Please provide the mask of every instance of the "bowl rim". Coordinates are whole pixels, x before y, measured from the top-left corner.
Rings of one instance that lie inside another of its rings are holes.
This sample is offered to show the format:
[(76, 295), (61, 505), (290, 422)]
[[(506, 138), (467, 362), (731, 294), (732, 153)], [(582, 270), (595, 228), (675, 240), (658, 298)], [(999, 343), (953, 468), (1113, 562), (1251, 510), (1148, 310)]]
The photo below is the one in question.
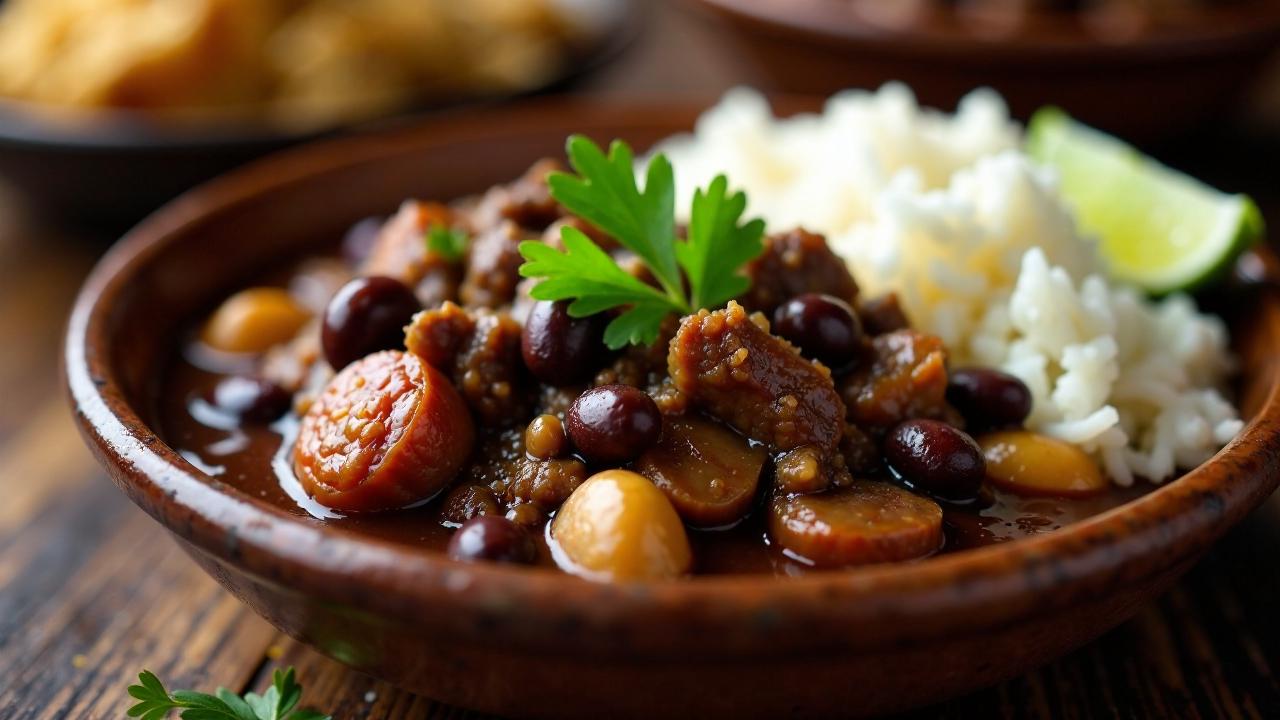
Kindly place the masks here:
[[(782, 578), (752, 575), (703, 576), (646, 584), (600, 585), (546, 569), (458, 563), (439, 553), (322, 526), (262, 503), (201, 472), (162, 441), (131, 407), (113, 360), (111, 327), (123, 290), (167, 245), (182, 241), (184, 229), (256, 197), (322, 174), (388, 159), (410, 147), (418, 151), (460, 140), (500, 139), (515, 128), (564, 129), (566, 113), (589, 110), (604, 121), (668, 129), (671, 118), (691, 119), (703, 108), (681, 103), (605, 103), (569, 98), (552, 98), (435, 120), (381, 134), (323, 141), (276, 154), (202, 185), (164, 206), (128, 233), (95, 267), (79, 294), (69, 320), (62, 360), (66, 392), (84, 439), (117, 484), (136, 503), (193, 549), (268, 582), (323, 600), (448, 627), (446, 620), (421, 617), (424, 606), (465, 617), (497, 612), (543, 621), (573, 615), (601, 627), (651, 633), (651, 621), (671, 622), (673, 628), (732, 628), (748, 622), (765, 636), (776, 615), (844, 622), (847, 630), (820, 637), (786, 639), (771, 647), (747, 643), (762, 652), (910, 642), (939, 633), (979, 633), (1091, 598), (1098, 593), (1155, 577), (1175, 563), (1194, 558), (1280, 485), (1280, 381), (1273, 381), (1262, 407), (1233, 441), (1200, 467), (1131, 502), (1049, 534), (914, 562)], [(694, 638), (674, 632), (648, 638), (654, 648), (688, 647)], [(1280, 316), (1279, 293), (1263, 309)], [(885, 616), (910, 621), (889, 625)]]
[(1078, 25), (1054, 19), (1038, 32), (984, 37), (965, 28), (931, 19), (923, 28), (918, 25), (896, 28), (879, 26), (862, 17), (849, 0), (795, 0), (788, 2), (749, 0), (686, 0), (709, 12), (748, 25), (759, 31), (832, 46), (846, 47), (861, 46), (889, 56), (920, 60), (944, 58), (967, 65), (983, 65), (1014, 59), (1024, 62), (1073, 62), (1084, 66), (1109, 64), (1117, 62), (1161, 64), (1222, 53), (1230, 54), (1271, 47), (1280, 35), (1280, 6), (1259, 1), (1246, 8), (1216, 6), (1199, 9), (1207, 17), (1187, 29), (1176, 32), (1165, 29), (1144, 32), (1129, 42), (1106, 42), (1081, 30)]

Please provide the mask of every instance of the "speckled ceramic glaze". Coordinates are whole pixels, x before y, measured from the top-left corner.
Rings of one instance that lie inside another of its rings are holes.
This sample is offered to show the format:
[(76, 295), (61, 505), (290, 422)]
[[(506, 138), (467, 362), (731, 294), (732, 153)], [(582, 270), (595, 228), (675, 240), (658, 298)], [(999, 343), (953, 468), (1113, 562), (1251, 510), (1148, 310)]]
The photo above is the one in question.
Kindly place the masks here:
[(270, 265), (305, 253), (361, 216), (391, 211), (404, 197), (455, 197), (515, 176), (537, 157), (560, 152), (567, 131), (584, 131), (598, 139), (623, 137), (640, 146), (691, 125), (693, 108), (634, 107), (609, 109), (559, 102), (455, 117), (396, 134), (319, 144), (260, 163), (182, 197), (139, 226), (102, 261), (85, 286), (70, 322), (64, 360), (70, 398), (86, 439), (114, 480), (137, 504), (169, 529), (208, 573), (279, 628), (360, 670), (449, 703), (519, 717), (825, 717), (870, 714), (924, 704), (1003, 679), (1088, 641), (1126, 618), (1185, 571), (1211, 543), (1264, 499), (1280, 481), (1280, 404), (1276, 386), (1280, 340), (1280, 295), (1258, 288), (1233, 326), (1243, 366), (1240, 398), (1250, 423), (1234, 442), (1203, 467), (1126, 506), (1040, 538), (907, 564), (789, 578), (733, 576), (627, 586), (599, 586), (546, 570), (455, 563), (433, 552), (373, 540), (288, 515), (203, 474), (166, 445), (151, 428), (155, 376), (179, 326)]

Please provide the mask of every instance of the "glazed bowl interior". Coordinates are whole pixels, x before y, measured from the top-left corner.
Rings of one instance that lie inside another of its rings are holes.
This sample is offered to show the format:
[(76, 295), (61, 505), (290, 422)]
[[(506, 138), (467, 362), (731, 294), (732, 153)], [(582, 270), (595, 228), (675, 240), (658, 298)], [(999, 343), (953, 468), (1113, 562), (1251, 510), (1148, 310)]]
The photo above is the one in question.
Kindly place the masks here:
[[(259, 163), (181, 197), (132, 231), (92, 273), (71, 319), (65, 358), (68, 388), (86, 438), (116, 482), (134, 501), (172, 531), (203, 565), (276, 624), (341, 658), (309, 620), (318, 603), (379, 627), (411, 627), (418, 639), (502, 648), (507, 653), (582, 658), (601, 663), (671, 658), (766, 659), (775, 665), (784, 659), (910, 648), (925, 652), (938, 637), (962, 637), (979, 647), (985, 636), (1034, 616), (1074, 623), (1063, 637), (1026, 647), (1008, 660), (1027, 666), (1089, 639), (1117, 623), (1184, 570), (1219, 536), (1265, 498), (1280, 480), (1280, 401), (1277, 397), (1280, 349), (1280, 299), (1262, 289), (1232, 324), (1242, 367), (1239, 402), (1250, 424), (1219, 456), (1184, 477), (1115, 510), (1045, 536), (916, 562), (786, 578), (747, 576), (700, 577), (645, 585), (599, 586), (547, 569), (459, 564), (433, 551), (371, 538), (281, 510), (201, 472), (168, 446), (153, 426), (165, 363), (183, 326), (265, 271), (326, 247), (359, 217), (392, 212), (403, 198), (457, 198), (517, 176), (536, 158), (560, 154), (568, 132), (584, 132), (600, 141), (622, 137), (638, 148), (692, 126), (698, 107), (602, 107), (564, 100), (467, 115), (389, 134), (323, 143)], [(384, 666), (343, 657), (363, 669), (458, 702), (486, 706), (470, 689), (423, 684)], [(1002, 665), (943, 682), (901, 703), (907, 705), (999, 679), (1010, 671)], [(227, 580), (228, 567), (250, 579), (246, 585)], [(789, 109), (815, 106), (798, 100)]]

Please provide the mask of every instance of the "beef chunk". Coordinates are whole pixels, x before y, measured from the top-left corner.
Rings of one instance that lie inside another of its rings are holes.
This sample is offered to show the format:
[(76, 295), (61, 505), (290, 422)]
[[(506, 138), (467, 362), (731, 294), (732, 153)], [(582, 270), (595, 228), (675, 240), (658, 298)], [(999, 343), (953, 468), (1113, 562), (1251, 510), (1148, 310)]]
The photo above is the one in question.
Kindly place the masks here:
[(344, 261), (334, 258), (312, 258), (301, 262), (291, 275), (288, 288), (291, 296), (316, 317), (322, 316), (330, 300), (344, 284), (351, 280), (351, 272)]
[(522, 327), (506, 314), (479, 310), (475, 317), (475, 328), (468, 343), (458, 356), (455, 366), (455, 382), (465, 398), (485, 424), (496, 425), (516, 419), (525, 419), (532, 408), (533, 400), (528, 391), (530, 383), (522, 360), (520, 347)]
[(514, 475), (507, 489), (505, 498), (509, 504), (531, 503), (546, 511), (555, 511), (589, 475), (585, 463), (576, 459), (553, 459), (545, 460), (526, 457), (517, 461)]
[(878, 335), (911, 328), (910, 322), (902, 308), (897, 294), (892, 291), (881, 296), (867, 300), (859, 304), (856, 310), (863, 327), (868, 335)]
[(466, 311), (450, 302), (438, 308), (417, 313), (406, 332), (406, 348), (449, 375), (476, 416), (484, 425), (499, 426), (527, 417), (534, 403), (532, 384), (527, 376), (520, 353), (521, 327), (509, 315), (484, 309)]
[(464, 344), (468, 342), (475, 329), (475, 320), (472, 315), (452, 302), (446, 302), (437, 308), (423, 311), (416, 314), (406, 331), (406, 349), (422, 358), (430, 364), (446, 372), (451, 371), (454, 363)]
[(404, 203), (396, 214), (383, 226), (369, 256), (358, 270), (361, 275), (381, 275), (395, 278), (414, 289), (419, 300), (425, 307), (432, 307), (444, 301), (456, 299), (462, 271), (458, 264), (427, 248), (426, 235), (431, 226), (438, 224), (456, 226), (464, 221), (445, 205), (410, 200)]
[(482, 232), (494, 228), (508, 221), (527, 231), (535, 233), (541, 232), (564, 214), (563, 209), (550, 195), (546, 179), (551, 172), (563, 170), (564, 166), (559, 161), (547, 158), (536, 162), (518, 179), (510, 184), (496, 186), (487, 191), (471, 213), (474, 228)]
[(320, 339), (320, 319), (313, 318), (304, 325), (291, 341), (271, 348), (264, 357), (259, 371), (263, 378), (271, 381), (292, 393), (313, 392), (317, 381), (323, 386), (333, 372), (323, 360)]
[(446, 301), (457, 300), (463, 271), (460, 263), (428, 248), (426, 237), (432, 226), (441, 225), (459, 228), (470, 235), (471, 231), (463, 217), (449, 207), (435, 203), (408, 201), (402, 205), (401, 210), (385, 224), (370, 255), (360, 269), (362, 275), (383, 275), (396, 278), (413, 288), (421, 304), (426, 307), (434, 307)]
[(668, 347), (671, 340), (675, 335), (680, 322), (673, 314), (662, 322), (657, 341), (650, 346), (636, 345), (629, 345), (607, 366), (597, 373), (592, 383), (595, 386), (614, 384), (621, 384), (648, 390), (652, 393), (667, 377), (668, 367)]
[(791, 344), (767, 332), (767, 321), (758, 315), (749, 316), (743, 307), (731, 301), (726, 309), (713, 312), (704, 310), (683, 319), (668, 352), (669, 372), (677, 389), (693, 404), (785, 457), (787, 471), (779, 473), (778, 480), (786, 491), (816, 491), (849, 477), (838, 448), (844, 431), (844, 407), (827, 368), (803, 358)]
[(846, 464), (852, 473), (863, 477), (880, 473), (881, 468), (881, 458), (878, 446), (875, 440), (865, 432), (853, 424), (847, 424), (840, 445)]
[(472, 239), (466, 271), (459, 293), (463, 304), (469, 307), (486, 307), (495, 308), (509, 303), (515, 298), (517, 285), (520, 281), (518, 270), (524, 259), (518, 252), (518, 245), (523, 241), (537, 238), (529, 234), (513, 221), (505, 220), (495, 227), (480, 233)]
[(903, 420), (913, 418), (946, 418), (950, 412), (945, 400), (947, 382), (945, 349), (941, 340), (936, 337), (909, 330), (898, 330), (874, 337), (868, 351), (868, 358), (853, 372), (841, 380), (841, 394), (848, 409), (849, 420), (860, 427), (876, 433), (884, 431)]
[(746, 266), (746, 274), (753, 284), (741, 301), (750, 311), (758, 311), (770, 315), (781, 304), (793, 296), (804, 293), (822, 293), (831, 295), (852, 304), (857, 296), (858, 288), (844, 261), (831, 250), (823, 236), (796, 229), (789, 232), (766, 236), (764, 253)]

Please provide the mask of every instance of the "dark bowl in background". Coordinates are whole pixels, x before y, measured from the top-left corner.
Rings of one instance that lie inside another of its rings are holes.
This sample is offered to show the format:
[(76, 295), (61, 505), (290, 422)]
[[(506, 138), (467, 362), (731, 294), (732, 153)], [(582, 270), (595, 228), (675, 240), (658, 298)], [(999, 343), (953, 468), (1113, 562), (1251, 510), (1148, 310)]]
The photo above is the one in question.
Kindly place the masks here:
[(874, 87), (892, 79), (907, 82), (925, 105), (949, 107), (974, 87), (990, 86), (1004, 95), (1015, 115), (1026, 118), (1039, 107), (1050, 104), (1062, 107), (1081, 119), (1136, 141), (1165, 141), (1228, 115), (1256, 79), (1266, 60), (1280, 49), (1280, 1), (1258, 0), (1199, 8), (1194, 16), (1112, 37), (1087, 28), (1074, 13), (1032, 11), (1020, 25), (997, 32), (990, 21), (960, 14), (964, 4), (936, 2), (912, 21), (885, 22), (869, 8), (907, 7), (868, 0), (689, 0), (730, 30), (743, 52), (757, 63), (771, 90), (827, 95), (847, 87)]
[(643, 22), (644, 2), (616, 0), (616, 10), (605, 28), (591, 41), (573, 49), (562, 73), (535, 87), (507, 95), (430, 102), (408, 107), (392, 115), (351, 123), (297, 129), (251, 122), (225, 123), (188, 119), (165, 121), (141, 113), (115, 109), (86, 109), (58, 115), (23, 101), (0, 97), (0, 177), (41, 214), (60, 224), (92, 228), (102, 233), (122, 231), (152, 210), (195, 185), (256, 158), (304, 142), (330, 136), (368, 133), (447, 113), (565, 89), (615, 58), (626, 48)]
[(289, 133), (264, 128), (231, 130), (162, 128), (123, 113), (97, 112), (77, 123), (52, 123), (21, 102), (0, 101), (0, 176), (38, 211), (64, 224), (123, 228), (187, 188), (257, 157), (324, 134), (319, 131)]

